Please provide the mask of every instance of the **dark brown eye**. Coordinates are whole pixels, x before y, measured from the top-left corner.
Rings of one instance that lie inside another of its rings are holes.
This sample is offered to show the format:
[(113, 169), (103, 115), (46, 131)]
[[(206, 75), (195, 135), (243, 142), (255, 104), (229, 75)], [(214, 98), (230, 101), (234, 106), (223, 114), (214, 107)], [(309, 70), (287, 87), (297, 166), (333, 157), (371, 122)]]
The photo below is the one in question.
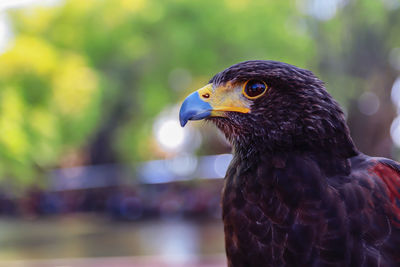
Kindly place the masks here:
[(247, 98), (251, 99), (255, 99), (261, 96), (266, 92), (267, 86), (263, 81), (259, 80), (249, 80), (244, 84), (243, 93)]

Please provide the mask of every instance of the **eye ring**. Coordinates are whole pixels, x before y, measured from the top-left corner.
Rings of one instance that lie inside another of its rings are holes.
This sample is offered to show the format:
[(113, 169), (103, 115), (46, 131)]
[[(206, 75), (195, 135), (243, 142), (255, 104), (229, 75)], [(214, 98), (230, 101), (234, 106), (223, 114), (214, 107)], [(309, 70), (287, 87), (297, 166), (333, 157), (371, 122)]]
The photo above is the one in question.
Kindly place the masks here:
[[(264, 95), (266, 92), (268, 88), (267, 84), (264, 81), (260, 80), (251, 79), (251, 80), (246, 81), (243, 86), (242, 93), (246, 98), (251, 99), (256, 99)], [(254, 87), (250, 87), (253, 85), (260, 85), (262, 86)], [(249, 89), (253, 90), (252, 92), (250, 91), (249, 90)]]

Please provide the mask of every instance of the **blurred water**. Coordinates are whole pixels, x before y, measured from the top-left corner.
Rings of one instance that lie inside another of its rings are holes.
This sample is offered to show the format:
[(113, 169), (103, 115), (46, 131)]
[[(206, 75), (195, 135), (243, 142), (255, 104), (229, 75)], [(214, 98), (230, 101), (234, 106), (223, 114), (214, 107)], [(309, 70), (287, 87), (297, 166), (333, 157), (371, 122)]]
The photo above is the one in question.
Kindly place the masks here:
[(223, 242), (223, 228), (220, 220), (209, 220), (201, 221), (174, 219), (153, 220), (136, 222), (116, 222), (104, 218), (85, 215), (86, 216), (74, 216), (43, 219), (33, 221), (1, 219), (0, 224), (0, 266), (11, 266), (22, 262), (23, 266), (37, 266), (26, 264), (38, 262), (43, 265), (51, 259), (94, 258), (93, 261), (111, 257), (128, 257), (129, 263), (138, 259), (129, 257), (139, 257), (143, 263), (143, 257), (152, 259), (146, 262), (155, 260), (159, 263), (176, 266), (189, 262), (197, 262), (203, 258), (218, 256), (217, 262), (221, 262), (224, 251)]

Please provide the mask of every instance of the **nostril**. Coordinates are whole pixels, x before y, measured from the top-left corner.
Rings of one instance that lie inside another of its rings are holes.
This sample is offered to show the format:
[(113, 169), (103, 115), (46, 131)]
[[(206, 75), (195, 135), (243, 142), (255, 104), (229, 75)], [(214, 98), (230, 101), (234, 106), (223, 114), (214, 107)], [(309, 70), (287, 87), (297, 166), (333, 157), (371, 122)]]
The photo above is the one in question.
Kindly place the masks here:
[(210, 96), (210, 94), (208, 93), (204, 94), (203, 93), (202, 97), (207, 98), (211, 97)]

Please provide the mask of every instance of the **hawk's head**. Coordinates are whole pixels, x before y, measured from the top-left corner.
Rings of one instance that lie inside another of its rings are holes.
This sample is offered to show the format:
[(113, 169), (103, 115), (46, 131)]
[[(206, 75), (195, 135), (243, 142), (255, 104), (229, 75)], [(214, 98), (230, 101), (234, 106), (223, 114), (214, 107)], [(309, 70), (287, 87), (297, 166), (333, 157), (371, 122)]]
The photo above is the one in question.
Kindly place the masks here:
[(215, 123), (223, 132), (235, 147), (245, 147), (251, 145), (261, 149), (273, 151), (280, 150), (288, 151), (329, 150), (336, 154), (348, 155), (354, 153), (355, 149), (349, 134), (342, 110), (334, 99), (328, 94), (323, 84), (312, 72), (284, 63), (273, 61), (254, 60), (242, 62), (232, 66), (214, 76), (207, 85), (188, 96), (183, 103), (180, 112), (180, 120), (182, 127), (190, 120), (206, 119)]

